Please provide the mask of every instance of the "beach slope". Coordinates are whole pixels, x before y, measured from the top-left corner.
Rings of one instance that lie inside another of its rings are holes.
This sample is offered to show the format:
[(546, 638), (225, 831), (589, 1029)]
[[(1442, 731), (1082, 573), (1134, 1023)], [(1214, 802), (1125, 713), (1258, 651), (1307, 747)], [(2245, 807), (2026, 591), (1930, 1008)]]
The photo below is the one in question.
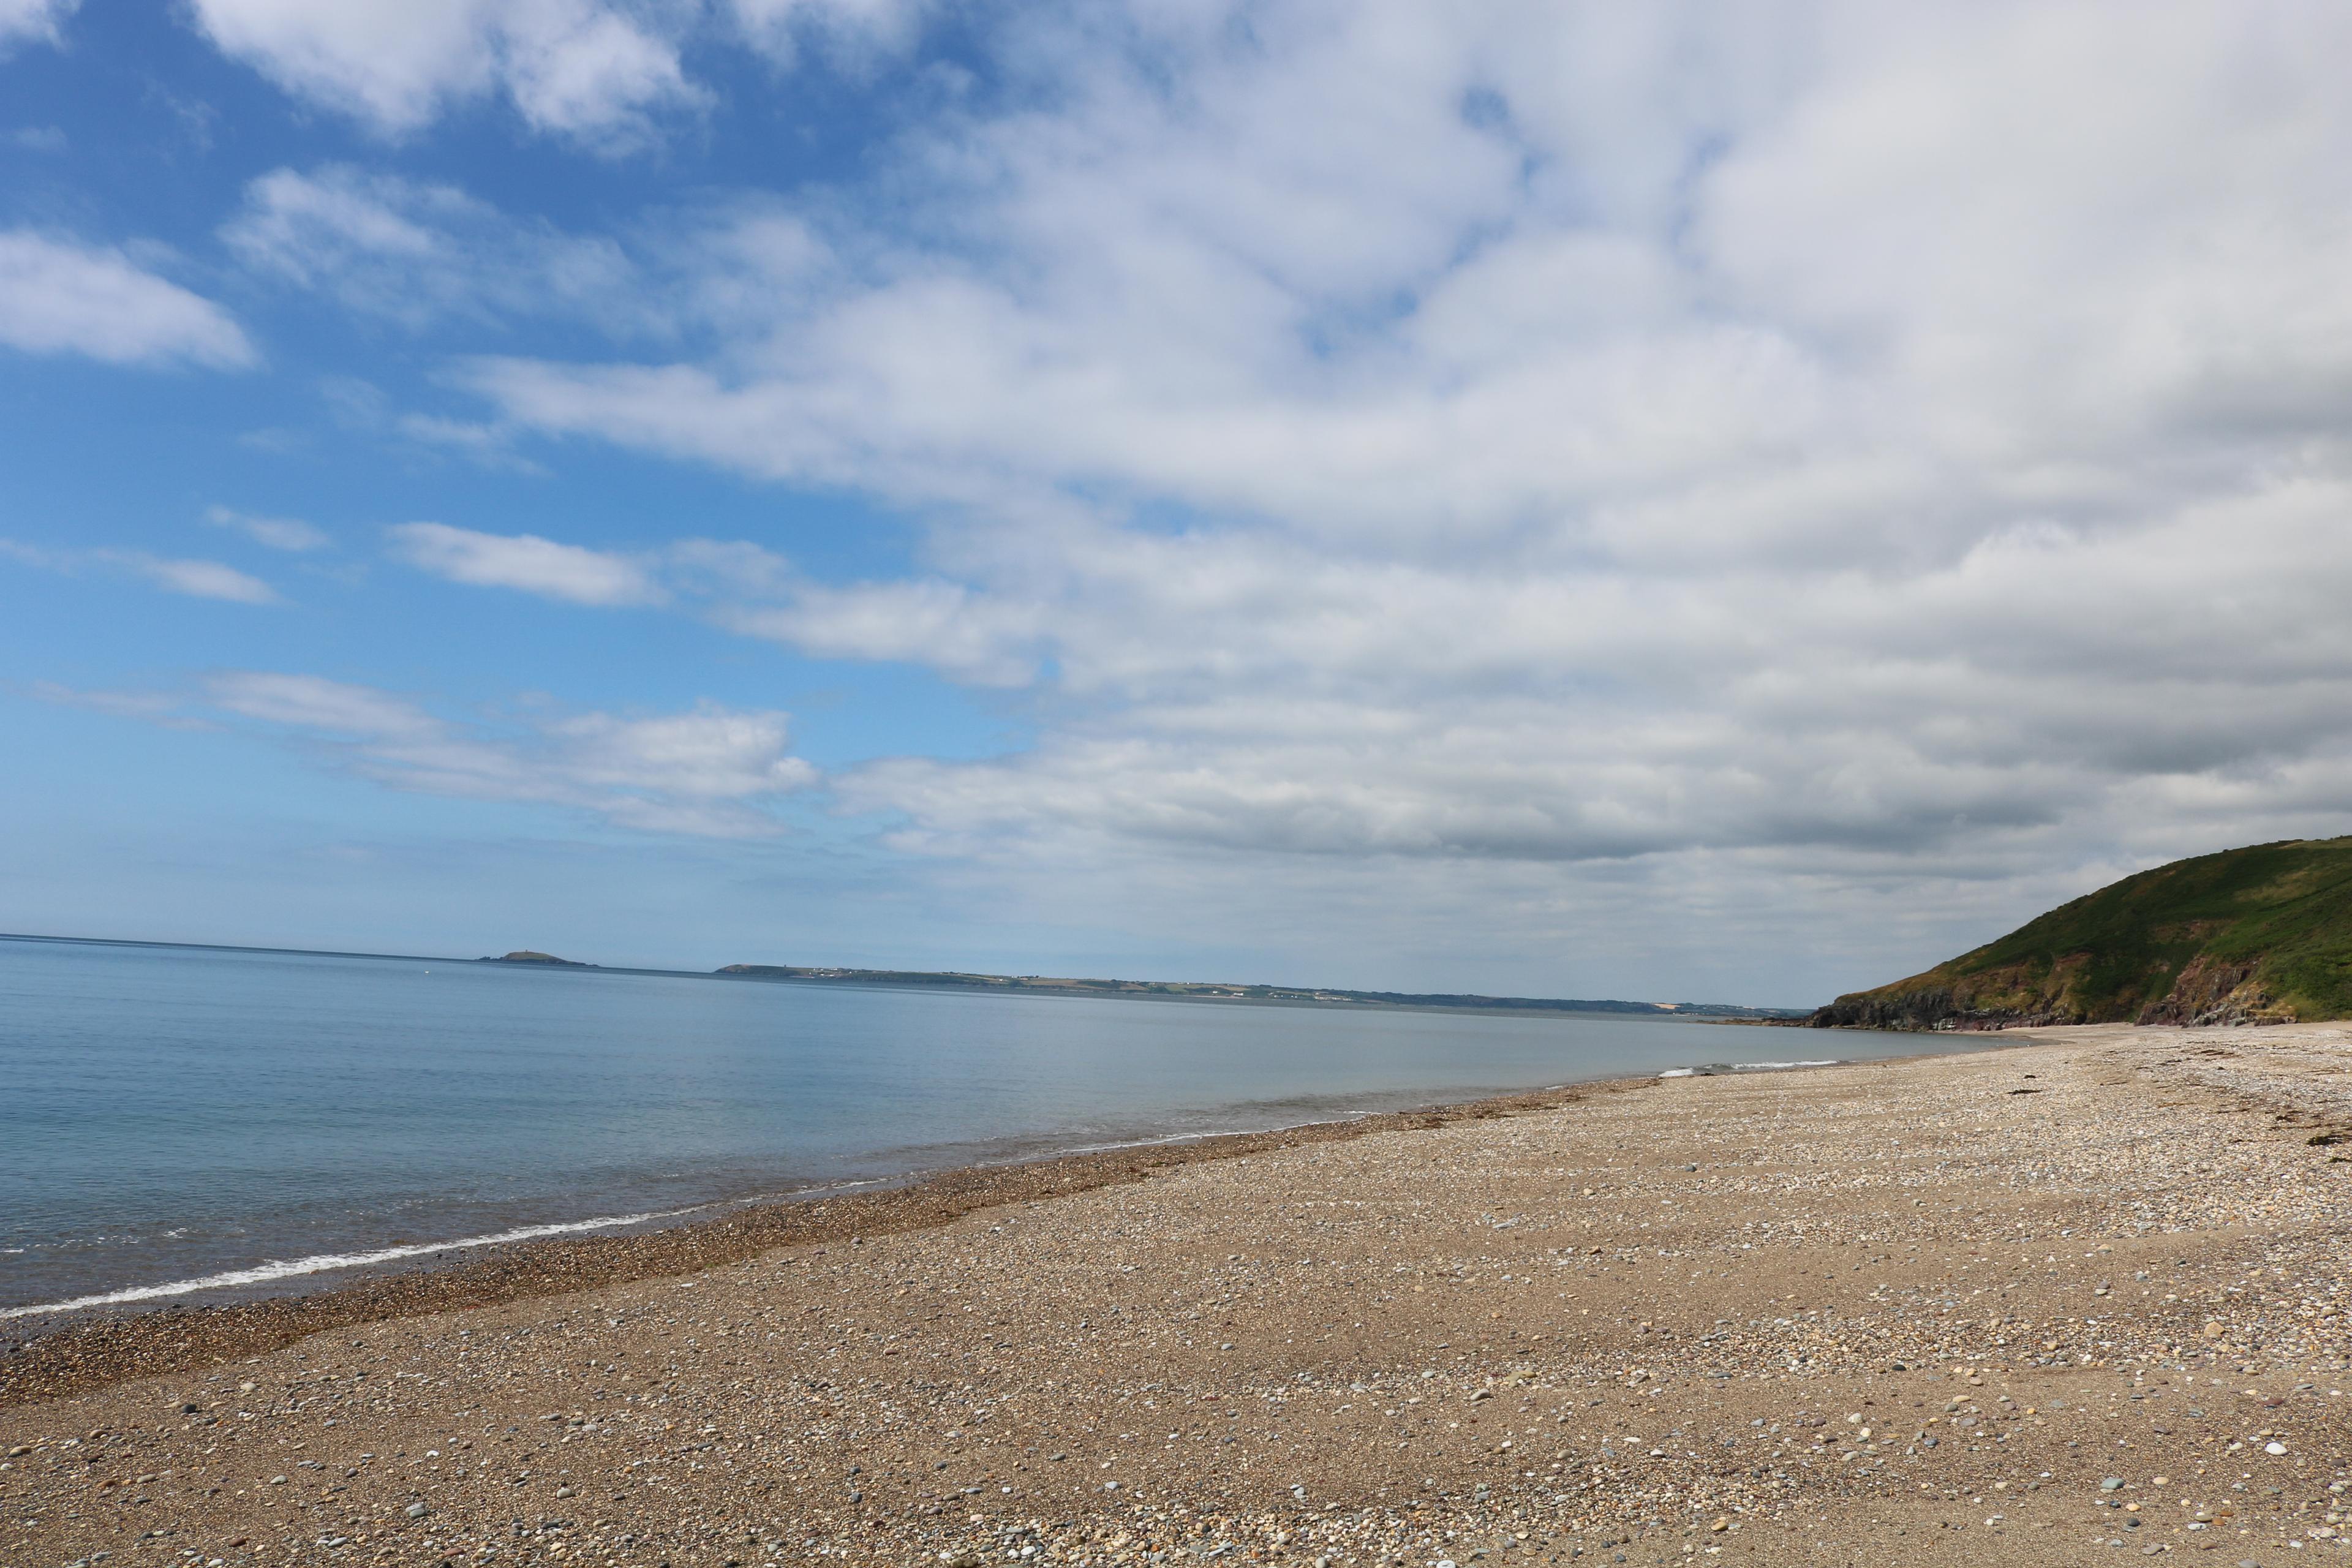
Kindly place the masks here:
[(269, 1563), (1193, 1563), (1214, 1558), (1323, 1564), (1593, 1563), (2066, 1563), (2185, 1552), (2218, 1564), (2334, 1560), (2347, 1552), (2352, 1206), (2352, 1032), (2308, 1024), (2268, 1030), (2050, 1030), (2004, 1049), (1884, 1065), (1675, 1079), (1546, 1106), (1160, 1167), (1144, 1179), (978, 1207), (930, 1227), (772, 1249), (699, 1273), (341, 1327), (266, 1352), (22, 1403), (0, 1412), (0, 1562)]

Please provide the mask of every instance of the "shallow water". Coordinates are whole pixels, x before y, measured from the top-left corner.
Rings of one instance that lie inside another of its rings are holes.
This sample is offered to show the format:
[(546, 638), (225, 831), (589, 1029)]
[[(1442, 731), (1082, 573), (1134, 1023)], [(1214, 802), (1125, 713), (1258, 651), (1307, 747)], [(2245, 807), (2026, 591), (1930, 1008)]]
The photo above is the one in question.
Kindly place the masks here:
[(1637, 1017), (1501, 1016), (842, 988), (423, 962), (0, 940), (0, 1311), (244, 1272), (247, 1283), (319, 1271), (325, 1258), (655, 1213), (1080, 1147), (1266, 1127), (1696, 1064), (1911, 1054), (1954, 1042), (1916, 1036), (1816, 1035)]

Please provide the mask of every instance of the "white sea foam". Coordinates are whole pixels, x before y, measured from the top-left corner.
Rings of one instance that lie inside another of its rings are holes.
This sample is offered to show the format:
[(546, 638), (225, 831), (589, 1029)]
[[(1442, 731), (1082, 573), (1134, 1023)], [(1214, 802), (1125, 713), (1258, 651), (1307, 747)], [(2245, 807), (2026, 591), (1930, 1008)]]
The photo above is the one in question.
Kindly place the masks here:
[(1676, 1079), (1711, 1075), (1717, 1071), (1774, 1071), (1841, 1065), (1841, 1059), (1809, 1059), (1745, 1062), (1721, 1064), (1706, 1067), (1685, 1067), (1667, 1069), (1656, 1075), (1661, 1079)]
[(278, 1260), (192, 1279), (137, 1287), (53, 1302), (0, 1310), (1, 1320), (155, 1300), (215, 1289), (260, 1284), (332, 1270), (392, 1262), (451, 1250), (467, 1249), (646, 1223), (692, 1213), (691, 1208), (516, 1227), (498, 1233), (429, 1243), (411, 1244), (357, 1253), (315, 1255), (292, 1260)]

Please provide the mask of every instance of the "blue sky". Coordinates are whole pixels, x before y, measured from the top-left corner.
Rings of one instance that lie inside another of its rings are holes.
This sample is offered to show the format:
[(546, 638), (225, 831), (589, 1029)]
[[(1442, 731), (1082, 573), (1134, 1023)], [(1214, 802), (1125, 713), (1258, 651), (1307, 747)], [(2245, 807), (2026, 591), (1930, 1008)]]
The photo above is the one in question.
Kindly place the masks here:
[(458, 952), (530, 945), (610, 963), (827, 962), (1801, 1004), (1920, 967), (2129, 869), (2232, 843), (2352, 829), (2352, 116), (2330, 74), (2352, 25), (2326, 5), (1662, 7), (1108, 4), (988, 9), (923, 0), (0, 0), (0, 929)]

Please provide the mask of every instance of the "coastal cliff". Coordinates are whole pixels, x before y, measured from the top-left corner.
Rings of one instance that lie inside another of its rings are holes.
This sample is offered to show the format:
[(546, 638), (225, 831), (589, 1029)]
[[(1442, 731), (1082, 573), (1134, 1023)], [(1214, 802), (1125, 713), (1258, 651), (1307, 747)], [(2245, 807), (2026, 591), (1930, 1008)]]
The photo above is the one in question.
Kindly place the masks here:
[(1811, 1026), (1908, 1030), (1983, 1029), (2095, 1023), (2203, 1025), (2258, 1024), (2352, 1016), (2352, 837), (2323, 840), (2282, 841), (2182, 860), (2135, 875), (2044, 914), (1997, 941), (1893, 984), (1841, 996), (1811, 1016)]

